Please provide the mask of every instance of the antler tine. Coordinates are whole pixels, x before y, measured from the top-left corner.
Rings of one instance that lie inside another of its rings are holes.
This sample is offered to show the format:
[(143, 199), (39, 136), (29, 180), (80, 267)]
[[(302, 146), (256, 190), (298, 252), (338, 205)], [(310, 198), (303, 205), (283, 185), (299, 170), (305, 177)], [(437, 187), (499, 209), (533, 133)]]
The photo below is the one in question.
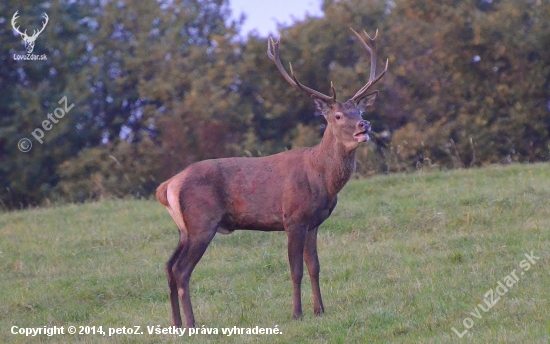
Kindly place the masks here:
[(297, 78), (292, 67), (291, 63), (289, 61), (289, 65), (291, 72), (291, 76), (298, 88), (304, 91), (309, 95), (311, 96), (315, 96), (326, 101), (335, 102), (336, 100), (336, 94), (334, 88), (331, 82), (331, 84), (333, 95), (334, 96), (330, 97), (322, 93), (308, 87), (300, 83)]
[(359, 90), (351, 99), (351, 100), (355, 100), (362, 97), (371, 86), (377, 82), (386, 74), (388, 67), (389, 59), (387, 59), (385, 67), (383, 71), (376, 78), (371, 81), (370, 81)]
[(49, 21), (49, 18), (47, 14), (45, 12), (43, 18), (46, 20), (43, 23), (43, 27), (41, 31), (43, 31)]
[[(372, 48), (370, 52), (371, 56), (371, 60), (370, 73), (369, 81), (370, 81), (374, 80), (376, 73), (377, 59), (376, 50), (377, 52), (376, 41), (378, 34), (378, 28), (375, 33), (374, 39), (373, 37), (372, 39), (364, 29), (363, 31), (368, 38), (372, 46)], [(366, 45), (364, 41), (362, 42)]]
[(377, 39), (378, 33), (378, 31), (379, 33), (378, 28), (375, 33), (375, 34), (374, 38), (371, 38), (369, 34), (364, 30), (363, 31), (367, 37), (368, 37), (371, 42), (371, 43), (375, 43), (376, 39)]
[(363, 30), (363, 31), (371, 43), (372, 47), (368, 45), (362, 37), (352, 28), (350, 28), (355, 35), (370, 55), (371, 59), (370, 71), (369, 80), (350, 100), (355, 100), (361, 98), (367, 91), (370, 87), (382, 78), (387, 71), (389, 59), (388, 61), (387, 59), (385, 68), (380, 75), (376, 76), (377, 55), (376, 54), (376, 40), (378, 35), (378, 31), (377, 29), (373, 39), (370, 37), (367, 32)]
[(43, 26), (42, 29), (38, 30), (33, 30), (33, 36), (31, 37), (36, 37), (41, 33), (42, 33), (46, 26), (49, 20), (49, 18), (45, 12), (43, 18), (46, 20), (43, 22)]
[(12, 18), (12, 22), (11, 20), (12, 25), (14, 28), (14, 29), (18, 30), (15, 28), (16, 20), (19, 18), (18, 13), (18, 9), (14, 14)]
[(331, 88), (333, 93), (332, 97), (326, 95), (318, 91), (312, 89), (300, 83), (297, 78), (292, 68), (292, 65), (289, 63), (291, 73), (290, 77), (282, 65), (279, 55), (279, 50), (280, 36), (275, 43), (271, 35), (268, 40), (267, 54), (269, 59), (273, 61), (279, 71), (287, 82), (292, 86), (296, 88), (300, 89), (308, 94), (308, 95), (316, 97), (326, 101), (335, 102), (336, 100), (336, 94), (333, 86), (331, 82)]
[(279, 71), (282, 75), (286, 81), (294, 87), (299, 87), (294, 81), (288, 74), (282, 65), (280, 59), (279, 54), (279, 50), (280, 36), (275, 43), (271, 35), (268, 40), (268, 44), (267, 53), (269, 59), (273, 61)]
[(19, 29), (20, 26), (16, 27), (16, 20), (19, 18), (18, 13), (18, 9), (13, 16), (11, 22), (12, 26), (17, 33), (21, 35), (25, 35), (26, 37), (26, 31), (25, 29), (25, 33), (22, 33)]

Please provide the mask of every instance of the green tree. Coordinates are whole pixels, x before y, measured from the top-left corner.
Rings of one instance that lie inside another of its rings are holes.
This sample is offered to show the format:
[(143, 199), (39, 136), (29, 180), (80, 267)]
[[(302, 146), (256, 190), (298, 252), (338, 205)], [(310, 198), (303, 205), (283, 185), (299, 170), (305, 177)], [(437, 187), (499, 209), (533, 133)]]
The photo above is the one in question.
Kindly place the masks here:
[[(352, 27), (358, 30), (366, 29), (373, 35), (376, 28), (383, 29), (384, 16), (384, 1), (368, 0), (370, 1), (351, 1), (325, 2), (324, 6), (325, 16), (321, 18), (307, 18), (303, 21), (294, 23), (290, 26), (279, 26), (281, 36), (280, 55), (283, 65), (289, 70), (287, 63), (291, 62), (299, 80), (304, 84), (326, 94), (330, 94), (330, 82), (333, 81), (340, 101), (348, 99), (368, 81), (369, 73), (369, 57), (348, 28)], [(267, 38), (253, 36), (248, 39), (245, 49), (242, 75), (246, 88), (248, 102), (252, 105), (254, 130), (262, 148), (268, 153), (280, 151), (286, 147), (291, 148), (294, 141), (314, 142), (309, 139), (299, 139), (296, 135), (320, 136), (319, 126), (324, 123), (322, 119), (315, 117), (312, 102), (300, 92), (290, 86), (282, 77), (274, 65), (266, 56)], [(384, 42), (378, 54), (385, 56)], [(313, 130), (303, 130), (302, 124), (310, 126)]]
[[(195, 161), (226, 156), (271, 154), (293, 147), (315, 144), (320, 138), (323, 119), (315, 117), (311, 100), (288, 85), (266, 55), (267, 37), (251, 36), (243, 40), (236, 35), (240, 23), (229, 20), (228, 0), (192, 0), (144, 2), (116, 1), (79, 1), (61, 4), (5, 1), (0, 6), (0, 83), (4, 88), (0, 95), (0, 200), (8, 209), (54, 199), (79, 201), (107, 196), (148, 196), (162, 180)], [(415, 168), (426, 164), (447, 167), (467, 167), (499, 162), (526, 162), (548, 160), (550, 143), (550, 51), (546, 48), (550, 42), (550, 2), (538, 0), (528, 2), (467, 0), (422, 1), (418, 0), (327, 0), (323, 2), (324, 18), (309, 17), (278, 29), (281, 33), (280, 54), (284, 65), (292, 64), (300, 82), (327, 94), (333, 80), (340, 101), (350, 97), (369, 79), (369, 57), (349, 29), (365, 30), (372, 36), (379, 29), (379, 70), (388, 57), (390, 70), (377, 86), (381, 95), (374, 108), (364, 116), (373, 123), (375, 142), (359, 149), (358, 170), (365, 175)], [(23, 50), (20, 38), (11, 32), (10, 18), (19, 9), (21, 26), (31, 29), (39, 27), (42, 13), (47, 12), (51, 20), (34, 49), (37, 54), (47, 53), (47, 61), (16, 61), (10, 56)], [(75, 108), (46, 133), (42, 145), (35, 141), (31, 152), (23, 153), (17, 147), (19, 140), (30, 135), (57, 106), (63, 95)]]
[[(92, 2), (62, 4), (57, 2), (37, 4), (33, 1), (7, 1), (0, 3), (0, 62), (0, 83), (2, 87), (0, 94), (0, 200), (5, 207), (18, 207), (39, 202), (49, 196), (52, 188), (60, 180), (55, 172), (55, 165), (79, 150), (72, 143), (71, 127), (73, 111), (48, 131), (42, 127), (43, 120), (59, 106), (58, 101), (65, 95), (70, 104), (75, 97), (68, 86), (70, 81), (83, 65), (80, 54), (86, 51), (86, 42), (79, 38), (87, 29), (78, 23), (86, 12), (91, 10)], [(12, 32), (11, 21), (16, 11), (20, 13), (16, 24), (30, 32), (41, 27), (44, 12), (49, 16), (49, 22), (37, 39), (33, 54), (47, 56), (47, 60), (37, 61), (14, 60), (13, 55), (26, 53), (20, 37)], [(18, 150), (18, 142), (25, 137), (32, 140), (33, 147), (30, 152), (25, 153)], [(34, 139), (31, 134), (37, 127), (44, 132), (43, 144)]]
[(541, 1), (519, 2), (502, 0), (497, 2), (475, 1), (400, 1), (390, 15), (391, 43), (400, 47), (397, 62), (392, 71), (399, 81), (394, 85), (403, 96), (402, 109), (409, 123), (395, 132), (393, 143), (404, 161), (411, 161), (418, 155), (428, 156), (442, 165), (458, 167), (505, 161), (538, 161), (548, 159), (548, 135), (550, 114), (546, 105), (550, 79), (547, 48), (550, 32), (546, 18), (550, 12), (550, 3)]
[(56, 191), (62, 196), (75, 199), (125, 194), (149, 195), (162, 179), (168, 177), (193, 161), (235, 154), (242, 133), (246, 131), (246, 117), (237, 111), (239, 102), (237, 66), (239, 58), (235, 51), (238, 46), (234, 41), (237, 23), (227, 23), (229, 14), (226, 0), (186, 0), (165, 3), (150, 2), (136, 3), (109, 2), (103, 7), (98, 19), (99, 29), (93, 40), (92, 62), (84, 69), (81, 77), (85, 82), (79, 84), (84, 116), (84, 120), (80, 122), (84, 131), (93, 133), (92, 139), (78, 157), (69, 159), (59, 166), (58, 170), (63, 179)]

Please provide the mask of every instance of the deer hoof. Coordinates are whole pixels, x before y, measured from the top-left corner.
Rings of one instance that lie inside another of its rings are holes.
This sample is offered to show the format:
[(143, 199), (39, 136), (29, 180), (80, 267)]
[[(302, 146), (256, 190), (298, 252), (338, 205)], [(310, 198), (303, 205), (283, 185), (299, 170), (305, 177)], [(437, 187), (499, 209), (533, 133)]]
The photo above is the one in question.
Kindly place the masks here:
[(302, 313), (294, 313), (293, 315), (293, 319), (297, 320), (301, 320), (302, 318)]

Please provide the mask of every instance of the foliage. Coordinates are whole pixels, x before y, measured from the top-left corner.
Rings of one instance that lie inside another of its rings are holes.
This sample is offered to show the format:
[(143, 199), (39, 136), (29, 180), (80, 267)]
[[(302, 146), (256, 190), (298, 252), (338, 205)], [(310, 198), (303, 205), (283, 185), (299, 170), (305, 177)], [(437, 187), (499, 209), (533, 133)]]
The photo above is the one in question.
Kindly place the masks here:
[[(19, 207), (40, 201), (49, 196), (59, 179), (55, 172), (57, 165), (66, 157), (76, 154), (82, 147), (78, 141), (83, 134), (72, 129), (78, 125), (77, 118), (73, 117), (74, 110), (45, 134), (43, 144), (33, 141), (33, 149), (26, 154), (18, 150), (18, 141), (25, 137), (32, 139), (31, 134), (36, 128), (40, 128), (48, 113), (53, 113), (61, 97), (66, 96), (69, 104), (77, 98), (68, 86), (86, 63), (80, 56), (86, 51), (86, 44), (82, 36), (88, 30), (78, 22), (94, 5), (92, 1), (81, 4), (42, 3), (39, 7), (34, 1), (7, 1), (0, 3), (0, 84), (2, 88), (0, 95), (0, 200), (5, 207)], [(11, 18), (17, 9), (21, 17), (17, 23), (29, 31), (39, 28), (44, 11), (49, 13), (50, 21), (47, 27), (39, 36), (33, 54), (47, 54), (47, 61), (17, 61), (13, 59), (13, 54), (22, 54), (24, 50), (20, 37), (12, 33)]]
[[(134, 195), (147, 196), (162, 181), (194, 161), (228, 156), (273, 154), (293, 147), (316, 144), (324, 119), (313, 116), (312, 101), (288, 85), (266, 55), (266, 37), (251, 36), (244, 38), (238, 36), (239, 22), (231, 21), (227, 0), (133, 1), (76, 1), (65, 3), (7, 0), (0, 5), (0, 84), (7, 85), (0, 94), (0, 205), (5, 208), (17, 208), (54, 200), (78, 201), (87, 198)], [(379, 84), (380, 96), (374, 108), (365, 115), (373, 124), (375, 143), (360, 148), (358, 170), (361, 175), (430, 168), (465, 168), (496, 163), (548, 161), (550, 153), (550, 50), (550, 1), (416, 0), (323, 0), (324, 16), (280, 26), (281, 58), (285, 66), (291, 61), (300, 81), (327, 94), (333, 80), (340, 100), (346, 100), (368, 80), (369, 58), (348, 27), (373, 33), (379, 28), (379, 70), (387, 57), (390, 71)], [(47, 61), (15, 61), (11, 56), (24, 50), (19, 36), (13, 34), (10, 20), (18, 8), (22, 27), (34, 28), (45, 11), (50, 15), (49, 24), (39, 38), (35, 53), (48, 55)], [(45, 133), (43, 145), (35, 141), (30, 153), (19, 152), (16, 144), (40, 126), (64, 95), (75, 106), (71, 113)]]
[(395, 88), (405, 96), (401, 110), (410, 119), (408, 124), (395, 132), (393, 146), (399, 146), (403, 160), (409, 160), (416, 155), (423, 154), (442, 164), (461, 167), (506, 161), (532, 162), (548, 159), (550, 119), (549, 98), (550, 83), (549, 54), (542, 46), (550, 40), (550, 27), (546, 19), (550, 13), (550, 3), (538, 1), (526, 2), (502, 1), (453, 1), (425, 2), (405, 1), (393, 10), (399, 21), (390, 26), (390, 44), (401, 46), (392, 75), (396, 78)]

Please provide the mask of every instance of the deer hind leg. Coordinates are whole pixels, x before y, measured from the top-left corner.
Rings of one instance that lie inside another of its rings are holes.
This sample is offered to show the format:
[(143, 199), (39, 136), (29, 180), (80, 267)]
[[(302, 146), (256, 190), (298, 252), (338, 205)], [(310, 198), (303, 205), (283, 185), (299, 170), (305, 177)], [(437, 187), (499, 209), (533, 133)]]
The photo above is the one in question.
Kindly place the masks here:
[[(180, 256), (184, 254), (187, 249), (188, 239), (187, 230), (181, 212), (172, 210), (174, 209), (170, 206), (166, 206), (169, 213), (178, 227), (180, 236), (178, 244), (171, 257), (167, 262), (165, 266), (165, 272), (166, 272), (169, 289), (170, 298), (172, 314), (172, 323), (174, 326), (181, 327), (182, 325), (179, 302), (178, 293), (177, 279), (173, 271), (174, 265)], [(179, 203), (174, 202), (173, 206), (179, 210)]]
[(324, 312), (324, 308), (321, 295), (320, 288), (319, 279), (320, 267), (317, 250), (317, 233), (318, 227), (316, 227), (306, 232), (305, 246), (304, 251), (304, 258), (309, 274), (311, 282), (312, 291), (314, 307), (314, 314), (318, 316), (319, 315)]
[[(216, 232), (218, 226), (210, 226), (208, 230), (201, 230), (193, 233), (189, 233), (188, 241), (176, 260), (172, 267), (172, 272), (176, 280), (178, 293), (181, 300), (185, 321), (186, 327), (195, 327), (195, 321), (191, 301), (189, 287), (189, 283), (191, 275), (195, 267), (203, 255)], [(204, 229), (209, 227), (200, 227)]]
[(172, 322), (173, 326), (181, 327), (182, 323), (179, 305), (177, 282), (176, 278), (173, 272), (173, 267), (175, 263), (179, 257), (186, 249), (184, 235), (180, 233), (180, 240), (174, 252), (171, 257), (166, 264), (165, 269), (167, 277), (169, 288), (170, 299), (172, 312)]
[(292, 228), (287, 230), (288, 254), (293, 286), (293, 318), (298, 320), (302, 316), (301, 293), (301, 285), (303, 274), (304, 253), (305, 235), (305, 228)]

